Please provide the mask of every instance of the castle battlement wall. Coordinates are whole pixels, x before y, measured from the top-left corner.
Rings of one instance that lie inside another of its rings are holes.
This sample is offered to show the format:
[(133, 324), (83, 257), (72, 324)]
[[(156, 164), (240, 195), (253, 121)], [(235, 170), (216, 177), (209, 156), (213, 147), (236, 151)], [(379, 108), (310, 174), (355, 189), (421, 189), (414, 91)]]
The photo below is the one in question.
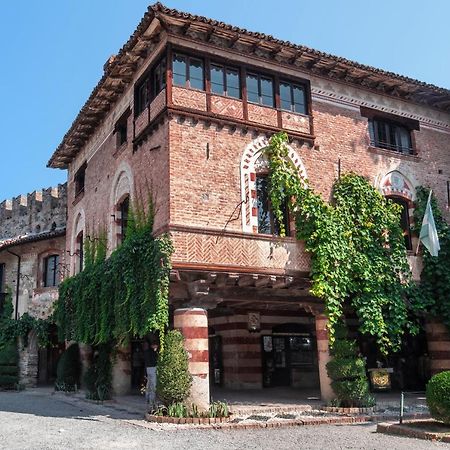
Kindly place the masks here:
[(8, 239), (28, 234), (35, 234), (65, 227), (67, 215), (67, 183), (60, 184), (56, 187), (50, 187), (39, 191), (35, 191), (26, 195), (20, 195), (12, 199), (6, 199), (0, 203), (0, 240)]

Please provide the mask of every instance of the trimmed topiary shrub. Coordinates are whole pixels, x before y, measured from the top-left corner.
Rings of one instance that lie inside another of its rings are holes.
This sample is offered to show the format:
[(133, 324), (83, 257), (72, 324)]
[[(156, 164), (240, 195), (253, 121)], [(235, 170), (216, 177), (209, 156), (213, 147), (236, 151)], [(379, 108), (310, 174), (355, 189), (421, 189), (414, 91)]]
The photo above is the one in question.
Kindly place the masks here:
[(333, 390), (337, 398), (337, 403), (343, 407), (365, 407), (374, 405), (374, 399), (369, 390), (369, 384), (366, 376), (365, 363), (363, 359), (359, 357), (357, 352), (356, 343), (347, 339), (347, 332), (344, 325), (340, 325), (336, 330), (336, 339), (333, 346), (330, 351), (333, 359), (326, 366), (329, 377), (333, 380), (331, 384)]
[(76, 386), (80, 386), (81, 364), (79, 347), (77, 343), (73, 343), (65, 350), (58, 361), (57, 370), (57, 379), (55, 383), (55, 390), (74, 391)]
[(0, 349), (0, 388), (7, 389), (11, 389), (15, 387), (19, 380), (18, 373), (19, 372), (18, 365), (18, 352), (16, 343), (12, 341)]
[(192, 377), (189, 372), (188, 367), (188, 355), (184, 347), (184, 339), (181, 333), (177, 330), (172, 330), (167, 333), (165, 337), (163, 350), (159, 356), (157, 368), (157, 394), (160, 400), (167, 406), (177, 403), (184, 402), (189, 395), (192, 382)]
[(433, 376), (428, 383), (426, 389), (426, 395), (427, 403), (431, 416), (435, 419), (443, 422), (446, 424), (450, 424), (450, 371), (444, 371)]

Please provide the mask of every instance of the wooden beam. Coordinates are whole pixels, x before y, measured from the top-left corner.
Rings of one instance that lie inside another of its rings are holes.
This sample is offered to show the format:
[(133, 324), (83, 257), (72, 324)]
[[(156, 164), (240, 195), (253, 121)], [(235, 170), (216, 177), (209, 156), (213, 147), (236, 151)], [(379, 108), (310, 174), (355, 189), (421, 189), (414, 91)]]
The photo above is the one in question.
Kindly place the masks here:
[(258, 275), (254, 274), (254, 275), (242, 275), (238, 281), (238, 285), (239, 287), (243, 287), (254, 286), (255, 282), (259, 279)]

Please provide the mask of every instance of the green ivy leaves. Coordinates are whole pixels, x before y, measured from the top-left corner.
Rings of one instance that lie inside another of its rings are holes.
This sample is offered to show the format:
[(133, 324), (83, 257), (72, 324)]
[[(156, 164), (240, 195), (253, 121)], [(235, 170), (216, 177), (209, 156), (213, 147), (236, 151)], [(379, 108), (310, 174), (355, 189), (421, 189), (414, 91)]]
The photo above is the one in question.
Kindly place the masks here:
[(385, 353), (399, 349), (401, 338), (406, 329), (417, 331), (416, 323), (409, 318), (407, 299), (414, 290), (401, 228), (399, 207), (384, 197), (363, 177), (353, 173), (344, 174), (334, 185), (332, 204), (328, 204), (301, 179), (296, 169), (288, 158), (287, 144), (288, 140), (286, 133), (278, 133), (271, 138), (269, 146), (263, 151), (269, 160), (270, 176), (270, 198), (274, 213), (279, 223), (283, 223), (282, 207), (286, 198), (291, 199), (290, 208), (295, 218), (297, 238), (305, 241), (306, 249), (311, 255), (312, 294), (324, 300), (329, 321), (330, 341), (334, 343), (334, 329), (344, 313), (344, 308), (350, 306), (356, 313), (359, 319), (361, 332), (375, 336), (380, 350)]
[(60, 285), (59, 298), (55, 306), (54, 319), (58, 326), (60, 339), (72, 340), (89, 344), (100, 344), (115, 341), (122, 344), (132, 336), (142, 337), (151, 331), (158, 331), (163, 335), (168, 322), (169, 311), (168, 307), (170, 260), (173, 250), (171, 239), (166, 235), (155, 239), (152, 234), (153, 222), (153, 212), (151, 206), (147, 216), (141, 212), (130, 213), (126, 240), (106, 260), (106, 240), (103, 233), (94, 245), (90, 242), (85, 246), (86, 260), (85, 269), (77, 275), (67, 279)]

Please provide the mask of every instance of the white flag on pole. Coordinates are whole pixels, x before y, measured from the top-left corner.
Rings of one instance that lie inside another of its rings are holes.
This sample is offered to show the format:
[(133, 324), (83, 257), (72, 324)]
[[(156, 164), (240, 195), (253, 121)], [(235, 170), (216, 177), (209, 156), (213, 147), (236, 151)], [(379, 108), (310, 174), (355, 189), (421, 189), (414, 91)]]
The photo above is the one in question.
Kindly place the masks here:
[(432, 192), (431, 189), (429, 195), (423, 220), (419, 239), (428, 250), (432, 256), (437, 256), (440, 249), (439, 241), (432, 210), (431, 203), (431, 198)]

